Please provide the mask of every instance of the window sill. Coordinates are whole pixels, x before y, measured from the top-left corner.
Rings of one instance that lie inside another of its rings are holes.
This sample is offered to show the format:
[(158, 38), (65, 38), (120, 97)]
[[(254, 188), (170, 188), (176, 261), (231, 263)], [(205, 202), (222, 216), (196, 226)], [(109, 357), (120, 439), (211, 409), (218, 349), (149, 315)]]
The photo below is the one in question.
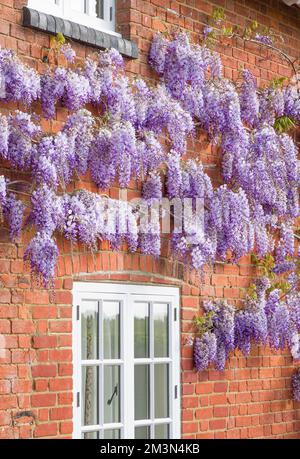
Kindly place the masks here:
[(87, 45), (97, 47), (102, 49), (113, 48), (117, 49), (123, 56), (134, 58), (138, 58), (138, 50), (137, 45), (133, 42), (108, 32), (101, 31), (78, 24), (74, 22), (70, 21), (37, 11), (27, 7), (23, 7), (23, 26), (29, 27), (49, 33), (54, 34), (61, 33), (66, 37), (78, 41)]

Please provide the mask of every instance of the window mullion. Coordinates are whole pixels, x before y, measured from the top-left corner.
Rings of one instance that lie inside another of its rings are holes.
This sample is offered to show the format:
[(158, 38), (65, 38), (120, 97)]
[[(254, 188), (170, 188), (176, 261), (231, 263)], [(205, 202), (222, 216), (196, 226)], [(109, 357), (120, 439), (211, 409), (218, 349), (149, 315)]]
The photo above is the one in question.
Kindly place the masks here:
[[(81, 393), (81, 377), (81, 344), (79, 346), (73, 346), (73, 358), (74, 380), (74, 391), (75, 395), (73, 398), (73, 404), (74, 416), (77, 422), (74, 422), (74, 429), (73, 438), (77, 439), (81, 438), (81, 398), (82, 398)], [(73, 322), (74, 326), (73, 330), (73, 343), (79, 342), (81, 343), (80, 330), (81, 319), (80, 308), (79, 309), (79, 320), (77, 320), (77, 306), (80, 305), (80, 299), (77, 293), (74, 297), (75, 303), (73, 307)], [(77, 395), (79, 392), (80, 402), (78, 407), (77, 403)]]
[[(170, 434), (172, 439), (180, 438), (181, 430), (181, 392), (180, 369), (180, 356), (181, 352), (180, 345), (180, 330), (179, 326), (180, 322), (179, 311), (179, 298), (177, 295), (172, 302), (171, 307), (170, 329), (171, 347), (172, 362), (171, 367), (171, 385), (171, 397), (170, 401), (171, 405), (170, 407), (171, 411), (170, 414), (172, 418), (172, 422), (170, 426)], [(178, 386), (177, 391), (177, 399), (174, 398), (174, 388), (176, 384)], [(175, 307), (177, 310), (177, 317), (175, 322), (174, 318), (174, 314), (173, 314)]]
[[(98, 336), (99, 344), (98, 342), (99, 363), (98, 368), (99, 368), (98, 372), (99, 376), (99, 408), (98, 406), (99, 414), (99, 424), (103, 429), (104, 419), (104, 377), (103, 354), (103, 301), (101, 298), (98, 302), (99, 323), (98, 326)], [(101, 433), (100, 436), (101, 439)]]
[(155, 416), (155, 399), (154, 376), (154, 331), (153, 308), (153, 302), (150, 302), (150, 315), (149, 319), (150, 325), (149, 335), (150, 347), (150, 354), (149, 356), (151, 360), (150, 367), (150, 416), (151, 420), (150, 433), (150, 438), (154, 438), (154, 427), (153, 423)]
[(129, 293), (125, 295), (123, 305), (123, 322), (122, 333), (124, 338), (123, 341), (123, 358), (124, 376), (122, 388), (123, 399), (122, 403), (124, 408), (122, 421), (124, 425), (123, 430), (125, 438), (134, 439), (134, 310), (132, 297)]

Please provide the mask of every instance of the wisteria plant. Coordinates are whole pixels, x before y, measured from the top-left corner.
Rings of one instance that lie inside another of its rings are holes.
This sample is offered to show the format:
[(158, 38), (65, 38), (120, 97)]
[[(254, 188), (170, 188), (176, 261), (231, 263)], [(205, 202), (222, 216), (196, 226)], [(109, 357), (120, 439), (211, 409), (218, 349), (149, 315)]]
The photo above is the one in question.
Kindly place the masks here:
[[(160, 256), (160, 212), (153, 209), (151, 221), (139, 225), (138, 213), (130, 203), (111, 199), (104, 195), (83, 190), (68, 192), (68, 186), (75, 178), (88, 172), (101, 193), (117, 182), (121, 188), (126, 188), (132, 178), (143, 181), (142, 194), (149, 209), (164, 196), (170, 199), (190, 199), (193, 203), (191, 217), (181, 231), (173, 231), (171, 238), (172, 251), (188, 267), (202, 273), (205, 265), (229, 260), (236, 263), (242, 256), (255, 252), (260, 260), (272, 253), (274, 275), (287, 275), (289, 287), (283, 301), (280, 289), (270, 289), (266, 280), (260, 279), (256, 285), (255, 298), (248, 297), (241, 311), (222, 301), (210, 301), (204, 305), (209, 325), (195, 340), (194, 358), (197, 369), (205, 369), (211, 362), (221, 371), (232, 349), (239, 349), (247, 355), (252, 343), (268, 344), (276, 350), (288, 345), (294, 357), (299, 358), (300, 305), (299, 300), (295, 222), (299, 215), (299, 192), (300, 176), (297, 147), (291, 135), (284, 131), (297, 125), (300, 119), (300, 99), (297, 85), (272, 84), (264, 89), (257, 88), (255, 79), (249, 70), (242, 71), (242, 83), (238, 85), (224, 78), (220, 55), (207, 46), (206, 40), (201, 44), (193, 44), (186, 33), (180, 32), (169, 36), (159, 33), (154, 36), (148, 62), (161, 78), (155, 86), (151, 86), (141, 79), (131, 80), (126, 76), (123, 58), (114, 48), (89, 57), (82, 63), (76, 63), (75, 51), (60, 39), (55, 51), (64, 54), (67, 66), (49, 65), (42, 75), (27, 66), (10, 50), (0, 49), (0, 101), (20, 103), (24, 110), (0, 116), (0, 157), (15, 170), (29, 175), (30, 183), (25, 194), (30, 194), (29, 199), (23, 199), (16, 183), (0, 175), (0, 201), (1, 215), (8, 224), (11, 238), (18, 240), (24, 227), (34, 228), (34, 234), (25, 251), (25, 257), (34, 273), (47, 285), (53, 281), (58, 254), (56, 239), (58, 234), (73, 242), (81, 242), (96, 250), (98, 241), (108, 240), (114, 250), (126, 241), (129, 250)], [(212, 143), (219, 146), (222, 162), (223, 185), (215, 186), (199, 160), (186, 159), (187, 141), (199, 135), (199, 129), (206, 134)], [(43, 132), (40, 121), (33, 109), (40, 107), (43, 117), (51, 121), (55, 116), (57, 106), (63, 106), (71, 112), (60, 132), (53, 134)], [(199, 232), (197, 205), (199, 199), (203, 204), (204, 234)], [(255, 41), (266, 42), (260, 36)]]

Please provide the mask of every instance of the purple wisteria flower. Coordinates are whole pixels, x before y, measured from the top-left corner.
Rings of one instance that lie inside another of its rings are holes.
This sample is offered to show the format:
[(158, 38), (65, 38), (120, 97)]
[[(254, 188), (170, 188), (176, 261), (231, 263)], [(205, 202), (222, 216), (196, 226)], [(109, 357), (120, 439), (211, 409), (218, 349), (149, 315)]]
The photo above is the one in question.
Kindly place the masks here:
[(74, 51), (70, 45), (71, 44), (64, 44), (60, 49), (61, 52), (69, 63), (74, 63), (76, 55), (75, 51)]
[(33, 69), (22, 63), (19, 59), (12, 51), (4, 49), (0, 49), (0, 80), (1, 84), (0, 93), (0, 99), (7, 101), (21, 102), (28, 106), (29, 106), (41, 96), (41, 92), (40, 75)]
[(13, 241), (20, 240), (23, 223), (23, 219), (25, 207), (24, 203), (16, 198), (16, 197), (13, 193), (9, 193), (6, 197), (3, 208), (3, 213), (6, 220), (9, 226), (9, 231), (10, 237)]
[(206, 370), (209, 366), (215, 360), (217, 349), (217, 339), (215, 334), (211, 332), (206, 332), (200, 337), (195, 337), (193, 345), (193, 351), (194, 365), (197, 371)]
[(295, 373), (292, 376), (292, 385), (293, 399), (297, 401), (300, 401), (300, 369), (297, 369)]
[(40, 233), (38, 232), (34, 238), (30, 241), (25, 251), (24, 258), (27, 261), (29, 261), (31, 271), (41, 277), (43, 281), (45, 286), (48, 286), (51, 281), (53, 281), (55, 272), (55, 268), (58, 256), (58, 249), (55, 240), (45, 233)]

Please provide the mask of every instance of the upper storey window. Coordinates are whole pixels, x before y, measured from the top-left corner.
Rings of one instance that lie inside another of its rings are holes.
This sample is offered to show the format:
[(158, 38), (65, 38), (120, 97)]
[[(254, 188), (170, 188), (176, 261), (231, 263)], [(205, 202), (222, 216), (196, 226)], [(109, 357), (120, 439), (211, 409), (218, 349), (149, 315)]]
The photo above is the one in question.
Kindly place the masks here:
[(49, 14), (98, 30), (105, 31), (118, 35), (115, 31), (115, 0), (34, 0), (28, 0), (28, 7), (44, 13)]

